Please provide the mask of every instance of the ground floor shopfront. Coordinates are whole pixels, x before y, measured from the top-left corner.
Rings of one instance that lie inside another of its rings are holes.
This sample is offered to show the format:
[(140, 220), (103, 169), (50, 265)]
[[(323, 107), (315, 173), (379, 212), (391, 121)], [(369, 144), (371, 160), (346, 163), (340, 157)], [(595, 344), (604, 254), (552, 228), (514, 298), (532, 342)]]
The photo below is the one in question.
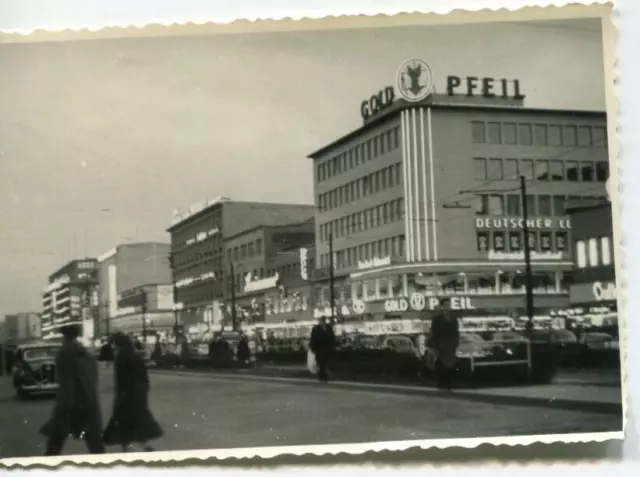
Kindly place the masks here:
[(618, 325), (617, 294), (617, 289), (614, 281), (609, 280), (607, 281), (596, 281), (584, 283), (579, 283), (571, 285), (570, 300), (570, 305), (567, 311), (567, 318), (572, 321), (584, 326), (606, 327)]

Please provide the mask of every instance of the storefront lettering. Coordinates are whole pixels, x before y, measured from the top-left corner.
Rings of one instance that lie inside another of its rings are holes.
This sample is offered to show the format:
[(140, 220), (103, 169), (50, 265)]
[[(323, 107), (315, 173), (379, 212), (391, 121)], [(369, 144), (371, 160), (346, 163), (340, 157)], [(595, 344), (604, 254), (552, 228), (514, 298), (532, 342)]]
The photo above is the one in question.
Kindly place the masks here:
[[(488, 255), (488, 260), (513, 260), (524, 261), (525, 256), (523, 251), (519, 252), (504, 252), (492, 250), (489, 250)], [(530, 256), (532, 260), (563, 260), (563, 252), (543, 252), (531, 251)]]
[(391, 256), (386, 256), (388, 257), (380, 258), (376, 257), (370, 260), (360, 261), (358, 263), (358, 269), (362, 270), (363, 269), (368, 269), (385, 266), (391, 265)]
[[(483, 229), (524, 229), (524, 220), (521, 218), (476, 218), (476, 228)], [(527, 225), (529, 229), (563, 229), (567, 230), (571, 229), (571, 223), (570, 219), (533, 218), (535, 219), (527, 219)]]
[(253, 292), (276, 287), (279, 279), (279, 274), (277, 273), (273, 276), (268, 278), (253, 280), (253, 277), (251, 273), (248, 273), (245, 278), (245, 283), (244, 292)]
[(592, 287), (593, 296), (596, 301), (609, 301), (617, 299), (617, 291), (615, 283), (609, 282), (605, 284), (599, 282), (595, 282)]
[[(510, 98), (518, 100), (526, 98), (520, 91), (520, 84), (518, 79), (513, 80), (503, 79), (496, 80), (495, 78), (487, 77), (481, 78), (472, 76), (464, 78), (456, 76), (448, 76), (446, 89), (448, 96), (459, 94), (459, 89), (464, 88), (464, 94), (469, 97), (481, 95), (487, 98), (501, 97), (505, 99)], [(465, 80), (463, 85), (463, 79)]]
[(308, 249), (306, 248), (301, 248), (300, 251), (300, 275), (303, 280), (308, 280), (308, 271), (307, 267), (308, 257)]
[[(422, 311), (425, 309), (432, 311), (439, 308), (440, 298), (434, 297), (427, 297), (419, 293), (414, 293), (409, 300), (402, 298), (386, 300), (384, 303), (384, 308), (387, 313), (400, 313), (410, 311)], [(458, 310), (472, 310), (476, 309), (470, 297), (464, 297), (458, 296), (449, 298), (451, 309)]]
[(388, 86), (376, 94), (371, 96), (368, 100), (364, 100), (361, 104), (361, 115), (364, 120), (366, 120), (392, 105), (395, 97), (395, 92), (393, 86)]

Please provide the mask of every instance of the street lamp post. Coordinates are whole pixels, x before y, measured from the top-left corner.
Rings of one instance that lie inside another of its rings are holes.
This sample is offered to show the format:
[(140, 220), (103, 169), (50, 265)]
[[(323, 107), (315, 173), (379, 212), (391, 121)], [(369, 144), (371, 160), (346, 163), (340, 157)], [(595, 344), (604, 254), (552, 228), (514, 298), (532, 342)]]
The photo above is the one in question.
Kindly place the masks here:
[(525, 266), (526, 309), (528, 319), (527, 328), (530, 331), (533, 327), (533, 315), (534, 311), (533, 290), (531, 262), (531, 249), (529, 241), (528, 212), (526, 181), (525, 177), (523, 174), (520, 178), (520, 188), (522, 207), (523, 228), (524, 242), (523, 246), (524, 250)]

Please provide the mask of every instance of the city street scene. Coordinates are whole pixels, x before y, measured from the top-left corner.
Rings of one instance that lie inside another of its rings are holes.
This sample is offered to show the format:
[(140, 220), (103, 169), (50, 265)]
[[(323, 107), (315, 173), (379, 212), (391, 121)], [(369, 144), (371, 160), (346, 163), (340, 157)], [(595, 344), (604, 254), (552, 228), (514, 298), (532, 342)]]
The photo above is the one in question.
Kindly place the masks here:
[(45, 456), (316, 445), (528, 436), (621, 433), (624, 423), (619, 321), (616, 289), (615, 166), (610, 165), (611, 118), (607, 117), (603, 22), (597, 18), (446, 25), (377, 26), (283, 31), (123, 37), (41, 42), (0, 42), (0, 223), (0, 460)]

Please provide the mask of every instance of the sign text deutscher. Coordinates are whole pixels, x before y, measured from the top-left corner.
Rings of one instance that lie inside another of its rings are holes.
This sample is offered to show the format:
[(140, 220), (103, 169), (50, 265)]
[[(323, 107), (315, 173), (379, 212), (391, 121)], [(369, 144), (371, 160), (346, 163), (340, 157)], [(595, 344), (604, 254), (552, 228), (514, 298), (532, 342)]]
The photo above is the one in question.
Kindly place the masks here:
[[(476, 228), (481, 229), (522, 229), (525, 221), (521, 218), (507, 218), (476, 218)], [(571, 229), (571, 223), (570, 219), (546, 218), (535, 218), (527, 220), (528, 229)]]

